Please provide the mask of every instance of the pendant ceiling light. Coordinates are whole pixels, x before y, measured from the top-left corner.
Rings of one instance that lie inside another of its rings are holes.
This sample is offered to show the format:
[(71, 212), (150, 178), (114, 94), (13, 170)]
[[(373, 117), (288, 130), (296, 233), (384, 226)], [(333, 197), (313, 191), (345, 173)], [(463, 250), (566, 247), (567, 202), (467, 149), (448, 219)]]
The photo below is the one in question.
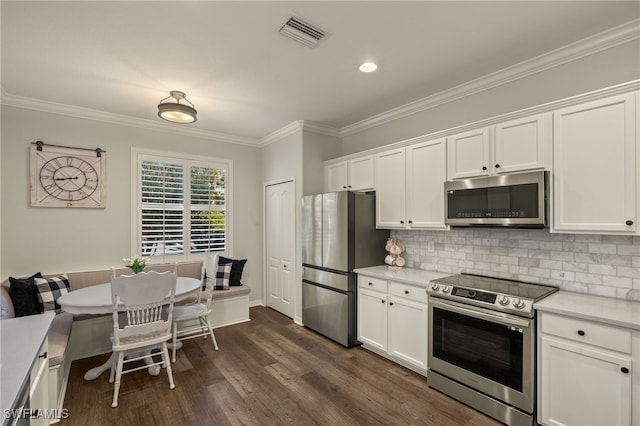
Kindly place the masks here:
[[(187, 100), (184, 92), (178, 91), (170, 91), (170, 96), (161, 100), (158, 106), (158, 116), (165, 120), (176, 123), (185, 124), (192, 123), (197, 120), (196, 116), (197, 112), (192, 103)], [(172, 102), (174, 98), (176, 102)], [(179, 103), (183, 101), (186, 103)]]

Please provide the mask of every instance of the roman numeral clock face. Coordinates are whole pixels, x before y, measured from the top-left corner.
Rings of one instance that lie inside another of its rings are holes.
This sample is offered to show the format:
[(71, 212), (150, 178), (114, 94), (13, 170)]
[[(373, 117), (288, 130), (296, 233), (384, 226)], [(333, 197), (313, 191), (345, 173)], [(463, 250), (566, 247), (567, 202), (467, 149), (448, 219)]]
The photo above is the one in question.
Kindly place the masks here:
[(104, 184), (106, 155), (104, 151), (99, 158), (95, 152), (84, 150), (76, 150), (69, 148), (51, 148), (45, 145), (42, 151), (38, 151), (36, 147), (32, 147), (31, 156), (31, 205), (42, 207), (82, 207), (105, 208), (105, 197)]

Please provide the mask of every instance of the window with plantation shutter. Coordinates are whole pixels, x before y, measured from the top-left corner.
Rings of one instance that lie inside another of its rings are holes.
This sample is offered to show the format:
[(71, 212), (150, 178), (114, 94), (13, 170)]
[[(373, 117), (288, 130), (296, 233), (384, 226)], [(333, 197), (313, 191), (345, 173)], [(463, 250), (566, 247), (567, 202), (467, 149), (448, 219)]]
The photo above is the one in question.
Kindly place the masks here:
[(136, 160), (137, 189), (136, 198), (138, 202), (136, 207), (137, 227), (136, 252), (144, 256), (172, 256), (171, 261), (190, 258), (194, 255), (208, 251), (228, 251), (229, 231), (229, 197), (231, 161), (217, 160), (205, 161), (201, 158), (172, 157), (157, 154), (137, 152)]

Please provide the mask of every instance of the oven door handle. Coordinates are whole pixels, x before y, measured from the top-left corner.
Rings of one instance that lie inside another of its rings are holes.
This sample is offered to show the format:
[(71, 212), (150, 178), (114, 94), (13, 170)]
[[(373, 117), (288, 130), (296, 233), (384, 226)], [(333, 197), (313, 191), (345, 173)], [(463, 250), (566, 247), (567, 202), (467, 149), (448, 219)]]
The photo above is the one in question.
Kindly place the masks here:
[(440, 307), (446, 310), (476, 318), (508, 326), (515, 326), (523, 328), (527, 328), (531, 326), (531, 320), (522, 318), (507, 314), (495, 312), (478, 307), (471, 309), (462, 304), (451, 301), (445, 301), (441, 299), (437, 299), (430, 297), (428, 302), (430, 306)]

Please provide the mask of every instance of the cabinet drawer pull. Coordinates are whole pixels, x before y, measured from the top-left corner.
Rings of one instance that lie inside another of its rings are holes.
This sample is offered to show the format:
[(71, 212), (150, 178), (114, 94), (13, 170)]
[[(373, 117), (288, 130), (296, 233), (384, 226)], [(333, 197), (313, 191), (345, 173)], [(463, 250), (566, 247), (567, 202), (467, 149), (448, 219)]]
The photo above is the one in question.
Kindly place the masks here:
[(46, 359), (48, 355), (47, 351), (46, 353), (45, 351), (44, 353), (39, 355), (38, 358), (42, 359)]
[(629, 369), (625, 367), (622, 367), (621, 370), (622, 373), (627, 374), (629, 373)]
[(628, 220), (624, 223), (628, 226), (631, 226), (635, 223), (631, 220)]
[(578, 330), (577, 333), (578, 335), (583, 336), (585, 335), (585, 332), (582, 330)]

